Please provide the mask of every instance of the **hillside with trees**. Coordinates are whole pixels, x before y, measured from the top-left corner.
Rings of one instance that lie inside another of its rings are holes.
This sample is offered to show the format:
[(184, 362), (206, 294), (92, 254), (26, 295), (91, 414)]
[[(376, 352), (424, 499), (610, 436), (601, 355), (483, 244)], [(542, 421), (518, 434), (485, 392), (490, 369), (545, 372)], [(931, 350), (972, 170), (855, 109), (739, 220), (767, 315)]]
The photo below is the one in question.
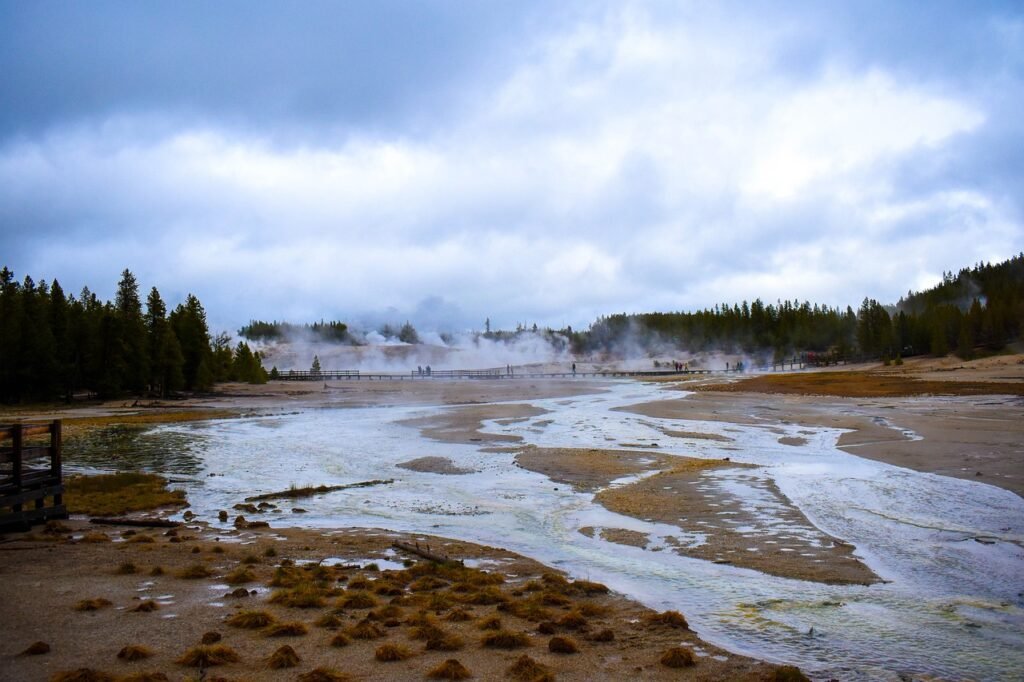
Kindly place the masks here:
[(765, 364), (796, 355), (812, 354), (838, 360), (878, 358), (889, 359), (921, 354), (944, 355), (952, 351), (967, 359), (978, 353), (1000, 351), (1008, 342), (1019, 339), (1024, 326), (1024, 253), (1002, 263), (982, 264), (961, 270), (958, 274), (946, 273), (939, 285), (919, 293), (908, 292), (896, 305), (886, 306), (873, 299), (864, 299), (856, 312), (850, 306), (843, 309), (796, 301), (782, 301), (767, 305), (759, 299), (752, 303), (724, 304), (696, 312), (621, 314), (600, 318), (586, 331), (572, 335), (575, 352), (604, 352), (682, 350), (694, 352), (714, 350), (749, 354)]
[(5, 267), (0, 275), (0, 401), (9, 403), (58, 399), (71, 400), (75, 395), (86, 394), (107, 398), (127, 394), (165, 397), (179, 390), (206, 391), (217, 381), (232, 380), (262, 383), (268, 378), (259, 358), (244, 342), (232, 348), (226, 334), (211, 340), (203, 306), (193, 294), (169, 313), (158, 289), (152, 287), (143, 306), (136, 277), (126, 268), (120, 279), (114, 301), (101, 301), (86, 286), (78, 295), (66, 294), (57, 280), (35, 282), (30, 275), (19, 282), (12, 271)]

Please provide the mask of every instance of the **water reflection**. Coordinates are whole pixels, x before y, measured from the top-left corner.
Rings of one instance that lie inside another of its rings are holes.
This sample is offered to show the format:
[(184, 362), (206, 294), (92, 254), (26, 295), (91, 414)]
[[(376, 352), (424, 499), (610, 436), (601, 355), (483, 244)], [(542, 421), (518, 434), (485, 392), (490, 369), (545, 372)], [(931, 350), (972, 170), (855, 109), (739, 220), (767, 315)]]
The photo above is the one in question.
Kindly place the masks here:
[(201, 473), (210, 435), (201, 426), (183, 426), (174, 430), (154, 430), (149, 427), (123, 426), (111, 426), (68, 437), (64, 441), (63, 447), (65, 466), (70, 471), (86, 470), (93, 471), (139, 470), (173, 476), (194, 476)]

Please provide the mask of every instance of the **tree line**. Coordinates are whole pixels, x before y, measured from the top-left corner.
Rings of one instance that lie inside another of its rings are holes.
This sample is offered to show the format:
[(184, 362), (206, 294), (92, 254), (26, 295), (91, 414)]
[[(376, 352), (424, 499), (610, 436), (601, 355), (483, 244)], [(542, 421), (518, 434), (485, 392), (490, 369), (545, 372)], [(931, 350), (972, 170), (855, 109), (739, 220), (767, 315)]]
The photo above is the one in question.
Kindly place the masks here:
[(87, 286), (77, 295), (65, 293), (58, 280), (35, 282), (30, 275), (18, 282), (13, 272), (5, 266), (0, 273), (0, 402), (13, 403), (28, 400), (70, 399), (84, 393), (106, 398), (127, 394), (165, 397), (179, 390), (206, 391), (217, 381), (234, 380), (261, 383), (268, 380), (258, 352), (253, 352), (244, 341), (233, 348), (226, 333), (211, 339), (204, 309), (198, 298), (191, 294), (168, 314), (167, 307), (156, 287), (151, 289), (143, 306), (135, 276), (126, 268), (121, 275), (114, 301), (101, 301)]
[(588, 330), (571, 335), (574, 352), (619, 352), (637, 350), (678, 349), (693, 351), (720, 350), (746, 353), (766, 363), (805, 353), (824, 354), (833, 359), (896, 358), (923, 354), (944, 355), (952, 351), (967, 359), (980, 352), (998, 351), (1024, 331), (1024, 253), (998, 264), (979, 264), (955, 274), (945, 273), (940, 284), (919, 293), (910, 292), (896, 304), (889, 307), (867, 297), (856, 310), (787, 300), (767, 305), (759, 299), (741, 304), (723, 304), (695, 312), (620, 314), (599, 318)]

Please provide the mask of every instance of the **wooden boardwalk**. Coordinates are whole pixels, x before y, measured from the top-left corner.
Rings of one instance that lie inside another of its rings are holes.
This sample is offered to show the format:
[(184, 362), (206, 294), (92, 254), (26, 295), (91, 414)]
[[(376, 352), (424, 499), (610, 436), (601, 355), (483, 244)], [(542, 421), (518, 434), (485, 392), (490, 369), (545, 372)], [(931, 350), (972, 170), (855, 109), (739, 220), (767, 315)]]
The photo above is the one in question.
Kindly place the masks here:
[[(62, 421), (56, 420), (45, 424), (24, 424), (0, 425), (0, 528), (24, 528), (51, 519), (67, 518), (67, 510), (63, 503), (63, 488), (61, 450)], [(45, 504), (48, 498), (53, 502), (49, 505)]]
[(502, 368), (474, 370), (442, 370), (399, 372), (367, 372), (356, 370), (325, 370), (318, 372), (295, 370), (280, 372), (276, 379), (282, 381), (399, 380), (460, 379), (501, 380), (549, 378), (557, 379), (576, 378), (590, 378), (657, 377), (722, 374), (734, 374), (738, 370), (635, 370), (573, 371), (542, 372)]

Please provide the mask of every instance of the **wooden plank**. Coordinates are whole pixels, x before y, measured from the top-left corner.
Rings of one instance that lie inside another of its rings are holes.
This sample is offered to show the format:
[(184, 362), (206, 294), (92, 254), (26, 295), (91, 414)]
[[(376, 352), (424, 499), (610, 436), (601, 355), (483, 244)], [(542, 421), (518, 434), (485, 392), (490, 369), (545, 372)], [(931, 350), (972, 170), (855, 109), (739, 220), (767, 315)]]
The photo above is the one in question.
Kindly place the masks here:
[(12, 494), (0, 496), (0, 507), (6, 508), (32, 501), (37, 501), (63, 493), (63, 486), (59, 484), (41, 488), (26, 490)]
[(16, 526), (21, 527), (25, 527), (30, 525), (34, 522), (40, 522), (52, 519), (64, 519), (68, 518), (68, 513), (65, 507), (61, 505), (29, 510), (15, 514), (0, 515), (0, 528)]

